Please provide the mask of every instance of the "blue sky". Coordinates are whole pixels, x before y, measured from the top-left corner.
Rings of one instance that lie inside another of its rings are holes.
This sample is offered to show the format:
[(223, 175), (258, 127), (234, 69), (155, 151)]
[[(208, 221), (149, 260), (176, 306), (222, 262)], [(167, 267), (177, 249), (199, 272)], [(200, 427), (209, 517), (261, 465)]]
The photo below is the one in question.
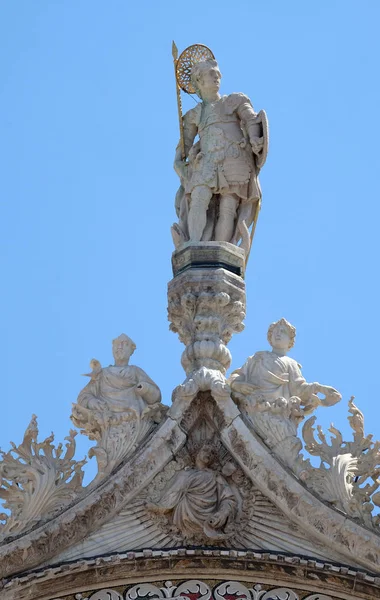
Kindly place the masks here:
[[(270, 155), (262, 172), (263, 206), (247, 273), (247, 328), (230, 342), (234, 369), (257, 350), (267, 349), (266, 332), (269, 324), (283, 315), (297, 327), (297, 342), (291, 353), (302, 364), (305, 378), (338, 387), (344, 398), (336, 407), (318, 411), (319, 422), (326, 428), (331, 420), (348, 435), (347, 402), (352, 394), (365, 414), (367, 431), (380, 438), (378, 385), (380, 324), (379, 315), (379, 215), (380, 132), (379, 37), (380, 4), (377, 0), (320, 2), (296, 0), (244, 1), (234, 5), (223, 0), (204, 3), (44, 0), (21, 0), (0, 5), (0, 124), (1, 270), (2, 274), (0, 360), (2, 367), (2, 416), (0, 444), (5, 451), (11, 439), (19, 444), (32, 413), (38, 414), (41, 438), (54, 431), (59, 442), (68, 434), (70, 409), (85, 381), (80, 374), (87, 372), (90, 358), (97, 357), (105, 366), (111, 362), (111, 340), (124, 330), (138, 345), (132, 362), (142, 367), (160, 385), (165, 403), (185, 376), (179, 362), (183, 347), (168, 327), (166, 312), (166, 287), (171, 275), (171, 225), (175, 218), (174, 201), (178, 180), (171, 167), (178, 134), (171, 42), (174, 38), (180, 50), (197, 41), (212, 47), (223, 74), (221, 93), (241, 91), (249, 95), (256, 109), (266, 109), (271, 129)], [(87, 451), (89, 444), (83, 436), (78, 441), (78, 459)], [(195, 105), (191, 99), (184, 99), (185, 109)]]

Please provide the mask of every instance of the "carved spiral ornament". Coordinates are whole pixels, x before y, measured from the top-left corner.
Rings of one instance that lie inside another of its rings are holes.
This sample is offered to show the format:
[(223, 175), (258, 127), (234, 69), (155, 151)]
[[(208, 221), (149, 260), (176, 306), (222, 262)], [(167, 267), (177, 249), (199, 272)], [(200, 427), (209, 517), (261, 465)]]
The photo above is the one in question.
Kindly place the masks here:
[(194, 64), (203, 61), (211, 59), (215, 59), (213, 52), (206, 46), (202, 44), (195, 44), (185, 49), (178, 58), (176, 66), (176, 76), (179, 87), (188, 94), (194, 94), (196, 91), (191, 82), (191, 70)]
[[(99, 590), (88, 597), (81, 594), (75, 594), (75, 600), (148, 600), (164, 600), (168, 599), (175, 600), (223, 600), (301, 600), (300, 596), (294, 591), (288, 588), (273, 588), (269, 590), (264, 588), (259, 584), (254, 585), (252, 589), (239, 582), (231, 581), (220, 583), (213, 588), (206, 583), (198, 580), (189, 580), (177, 586), (170, 581), (165, 582), (165, 586), (161, 587), (147, 583), (141, 583), (132, 587), (123, 594), (111, 589)], [(307, 597), (302, 593), (302, 600), (333, 600), (331, 596), (320, 593), (313, 593), (309, 595), (306, 591)]]

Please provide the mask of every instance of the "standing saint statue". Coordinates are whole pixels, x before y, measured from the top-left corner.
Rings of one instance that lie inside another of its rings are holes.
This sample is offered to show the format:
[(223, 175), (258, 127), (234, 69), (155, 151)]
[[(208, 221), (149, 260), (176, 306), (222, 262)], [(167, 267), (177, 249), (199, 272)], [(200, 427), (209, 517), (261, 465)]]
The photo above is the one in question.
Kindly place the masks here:
[(268, 143), (268, 130), (265, 112), (256, 113), (248, 97), (240, 92), (224, 96), (219, 95), (221, 75), (217, 62), (211, 57), (191, 64), (188, 86), (202, 99), (199, 104), (183, 116), (182, 138), (177, 148), (174, 165), (181, 182), (176, 198), (176, 211), (180, 222), (171, 228), (176, 247), (187, 241), (223, 241), (238, 244), (248, 253), (251, 244), (249, 229), (257, 218), (261, 195), (258, 174), (266, 159)]

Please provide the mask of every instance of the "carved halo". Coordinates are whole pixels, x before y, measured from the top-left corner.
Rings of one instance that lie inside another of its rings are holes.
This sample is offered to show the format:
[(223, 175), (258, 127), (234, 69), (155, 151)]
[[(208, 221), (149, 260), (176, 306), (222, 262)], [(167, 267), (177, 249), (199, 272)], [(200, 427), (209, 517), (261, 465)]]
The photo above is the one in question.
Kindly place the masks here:
[(183, 51), (179, 57), (176, 64), (176, 77), (179, 87), (188, 94), (193, 94), (197, 92), (191, 82), (191, 71), (194, 64), (206, 60), (215, 59), (213, 52), (206, 46), (202, 44), (196, 44), (191, 46), (190, 46)]

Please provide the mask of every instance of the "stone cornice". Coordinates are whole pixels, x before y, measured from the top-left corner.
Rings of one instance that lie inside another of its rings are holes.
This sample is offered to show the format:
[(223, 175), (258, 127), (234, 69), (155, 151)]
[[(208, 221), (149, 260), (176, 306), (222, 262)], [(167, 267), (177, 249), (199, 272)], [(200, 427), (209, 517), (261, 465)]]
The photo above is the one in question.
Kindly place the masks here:
[(165, 551), (146, 550), (141, 552), (130, 552), (63, 564), (56, 567), (36, 571), (7, 580), (3, 580), (0, 597), (9, 600), (48, 600), (84, 591), (136, 583), (140, 581), (175, 580), (191, 578), (239, 580), (252, 583), (273, 584), (316, 592), (331, 594), (335, 598), (341, 598), (345, 600), (376, 600), (380, 593), (380, 577), (375, 577), (363, 571), (339, 565), (283, 554), (248, 551), (199, 549), (187, 549), (181, 548)]

